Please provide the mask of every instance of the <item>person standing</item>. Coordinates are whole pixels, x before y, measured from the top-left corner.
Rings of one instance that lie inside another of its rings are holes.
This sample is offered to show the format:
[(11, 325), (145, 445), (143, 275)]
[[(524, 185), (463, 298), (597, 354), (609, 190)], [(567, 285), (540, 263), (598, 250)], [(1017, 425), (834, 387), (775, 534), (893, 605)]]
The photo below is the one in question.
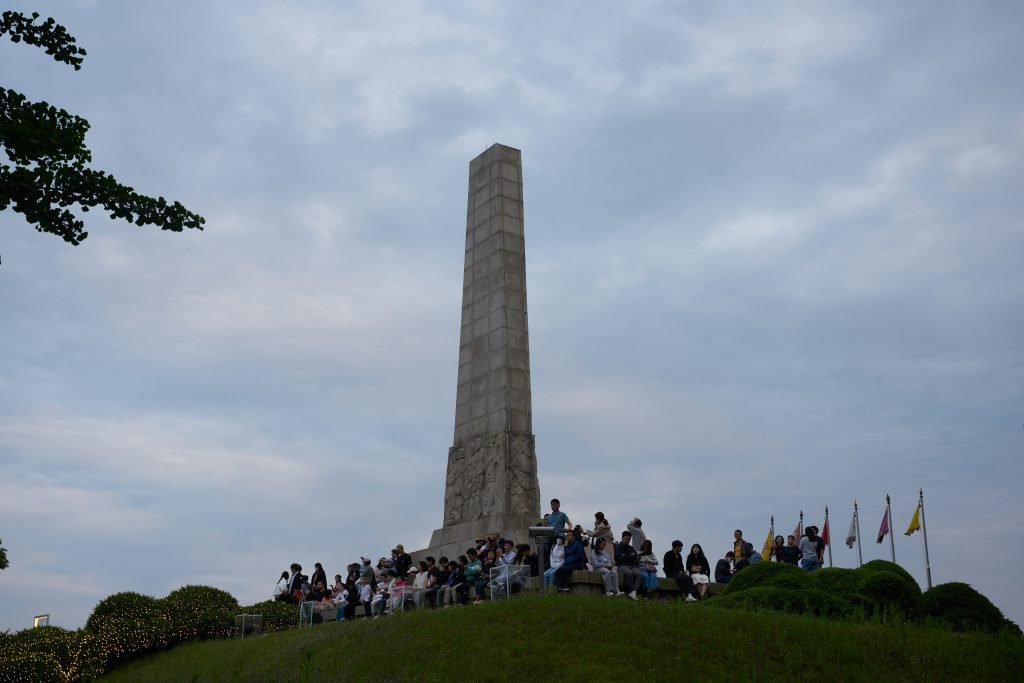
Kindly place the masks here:
[[(301, 593), (301, 587), (302, 577), (301, 573), (302, 567), (297, 563), (291, 563), (290, 568), (291, 575), (288, 578), (284, 591), (276, 597), (277, 600), (297, 605), (300, 599), (296, 596), (296, 592)], [(283, 572), (282, 577), (285, 577)]]
[(322, 583), (325, 587), (327, 584), (327, 579), (325, 571), (320, 562), (316, 562), (314, 566), (315, 568), (310, 580), (310, 585), (315, 586), (319, 583)]
[(820, 568), (819, 555), (818, 540), (815, 527), (810, 526), (805, 529), (805, 534), (800, 541), (799, 548), (801, 555), (800, 567), (809, 573), (813, 572)]
[(603, 513), (599, 511), (595, 513), (595, 520), (593, 529), (587, 532), (591, 537), (594, 543), (599, 539), (604, 539), (610, 544), (614, 544), (614, 539), (610, 524)]
[(669, 551), (666, 552), (663, 558), (663, 570), (667, 578), (676, 579), (680, 595), (688, 601), (695, 601), (694, 584), (685, 562), (681, 554), (683, 544), (681, 540), (674, 540)]
[(554, 528), (554, 538), (565, 538), (566, 530), (572, 529), (572, 525), (567, 515), (560, 510), (560, 500), (556, 498), (550, 501), (551, 511), (546, 517), (547, 526)]
[(544, 525), (553, 528), (553, 537), (549, 542), (544, 544), (545, 564), (550, 565), (550, 557), (552, 550), (558, 539), (565, 539), (565, 533), (567, 529), (571, 529), (572, 525), (567, 515), (561, 511), (559, 499), (553, 498), (550, 502), (551, 512), (544, 515)]
[(734, 530), (733, 557), (733, 569), (734, 573), (749, 565), (752, 556), (754, 552), (753, 545), (744, 539), (742, 530)]
[(645, 533), (642, 529), (642, 521), (636, 516), (632, 521), (627, 524), (627, 530), (631, 536), (631, 542), (632, 546), (636, 551), (641, 552), (642, 545), (647, 539)]
[[(798, 566), (801, 558), (801, 553), (799, 548), (796, 543), (796, 539), (794, 535), (788, 535), (786, 545), (777, 550), (778, 561), (796, 566)], [(777, 537), (776, 542), (777, 540), (782, 537)]]
[(403, 544), (398, 544), (395, 549), (395, 567), (399, 576), (405, 576), (412, 565), (412, 559), (410, 555), (406, 553)]

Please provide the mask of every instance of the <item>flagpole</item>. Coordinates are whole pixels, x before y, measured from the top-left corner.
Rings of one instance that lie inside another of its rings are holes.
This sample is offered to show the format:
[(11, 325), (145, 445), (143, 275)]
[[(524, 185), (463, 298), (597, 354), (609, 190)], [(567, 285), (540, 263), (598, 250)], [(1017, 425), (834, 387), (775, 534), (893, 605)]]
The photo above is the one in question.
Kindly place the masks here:
[(923, 501), (923, 489), (919, 489), (919, 502), (921, 519), (920, 520), (922, 528), (924, 548), (926, 572), (928, 590), (932, 588), (932, 579), (931, 575), (927, 541), (927, 534), (925, 520)]
[(803, 524), (804, 514), (802, 510), (800, 511), (799, 520), (799, 525), (800, 535), (803, 536), (804, 530), (804, 526)]
[(886, 513), (888, 521), (889, 532), (891, 552), (891, 560), (894, 564), (896, 563), (895, 556), (894, 542), (893, 523), (891, 512), (891, 500), (889, 495), (887, 494), (886, 498), (887, 504)]
[(829, 516), (828, 505), (825, 508), (825, 525), (826, 529), (829, 529), (829, 538), (827, 543), (829, 563), (829, 567), (833, 567), (831, 540), (832, 533), (829, 527)]
[[(769, 549), (769, 557), (763, 559), (770, 562), (772, 555), (776, 553), (774, 553), (774, 516), (772, 515), (770, 519), (770, 535), (772, 539), (770, 548)], [(780, 560), (776, 555), (776, 563)]]
[(858, 554), (858, 565), (859, 567), (863, 565), (861, 544), (861, 533), (859, 523), (859, 513), (856, 500), (855, 499), (854, 508), (854, 515), (856, 522), (856, 535)]

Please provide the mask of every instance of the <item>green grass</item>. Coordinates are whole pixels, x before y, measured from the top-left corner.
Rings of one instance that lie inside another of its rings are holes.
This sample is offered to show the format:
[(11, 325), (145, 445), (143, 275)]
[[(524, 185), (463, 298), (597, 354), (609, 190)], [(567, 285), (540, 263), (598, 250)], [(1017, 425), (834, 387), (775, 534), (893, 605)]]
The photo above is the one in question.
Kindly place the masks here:
[(916, 626), (841, 622), (804, 616), (724, 611), (688, 603), (635, 603), (629, 600), (576, 596), (524, 596), (511, 601), (340, 624), (333, 623), (242, 640), (190, 643), (115, 670), (104, 681), (148, 681), (533, 680), (599, 681), (640, 680), (857, 680), (944, 681), (1015, 680), (1024, 666), (1024, 641), (979, 634), (959, 634)]

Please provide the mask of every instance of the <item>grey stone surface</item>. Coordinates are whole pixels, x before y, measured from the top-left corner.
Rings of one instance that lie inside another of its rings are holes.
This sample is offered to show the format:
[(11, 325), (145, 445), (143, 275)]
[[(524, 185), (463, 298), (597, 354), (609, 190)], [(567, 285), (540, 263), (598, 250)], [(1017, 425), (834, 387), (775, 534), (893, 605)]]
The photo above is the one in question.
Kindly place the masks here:
[(446, 548), (461, 554), (479, 534), (496, 533), (526, 542), (525, 529), (541, 519), (535, 445), (532, 422), (521, 153), (516, 149), (495, 143), (470, 163), (469, 174), (462, 309), (453, 446), (449, 448), (442, 528), (435, 531), (431, 541), (430, 554), (448, 554)]

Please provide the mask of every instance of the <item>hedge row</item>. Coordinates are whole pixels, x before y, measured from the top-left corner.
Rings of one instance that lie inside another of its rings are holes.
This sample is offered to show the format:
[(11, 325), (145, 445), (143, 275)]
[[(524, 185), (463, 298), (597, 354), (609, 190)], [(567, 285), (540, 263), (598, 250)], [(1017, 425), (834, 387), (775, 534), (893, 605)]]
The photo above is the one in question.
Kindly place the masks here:
[(852, 619), (897, 620), (929, 623), (957, 631), (976, 631), (1020, 635), (1020, 629), (1005, 617), (988, 599), (966, 584), (952, 583), (939, 585), (924, 593), (911, 575), (898, 565), (882, 560), (874, 560), (857, 569), (830, 568), (807, 573), (792, 565), (767, 562), (755, 563), (736, 574), (720, 596), (709, 602), (709, 607), (750, 611), (770, 611)]
[(174, 591), (162, 599), (131, 592), (118, 593), (103, 600), (95, 608), (82, 629), (73, 631), (55, 627), (27, 629), (14, 634), (0, 633), (0, 683), (34, 681), (70, 683), (92, 680), (115, 667), (139, 656), (168, 648), (182, 642), (233, 636), (236, 614), (263, 614), (264, 631), (275, 631), (297, 626), (298, 607), (279, 602), (269, 601), (243, 607), (227, 592), (207, 586), (185, 586)]

